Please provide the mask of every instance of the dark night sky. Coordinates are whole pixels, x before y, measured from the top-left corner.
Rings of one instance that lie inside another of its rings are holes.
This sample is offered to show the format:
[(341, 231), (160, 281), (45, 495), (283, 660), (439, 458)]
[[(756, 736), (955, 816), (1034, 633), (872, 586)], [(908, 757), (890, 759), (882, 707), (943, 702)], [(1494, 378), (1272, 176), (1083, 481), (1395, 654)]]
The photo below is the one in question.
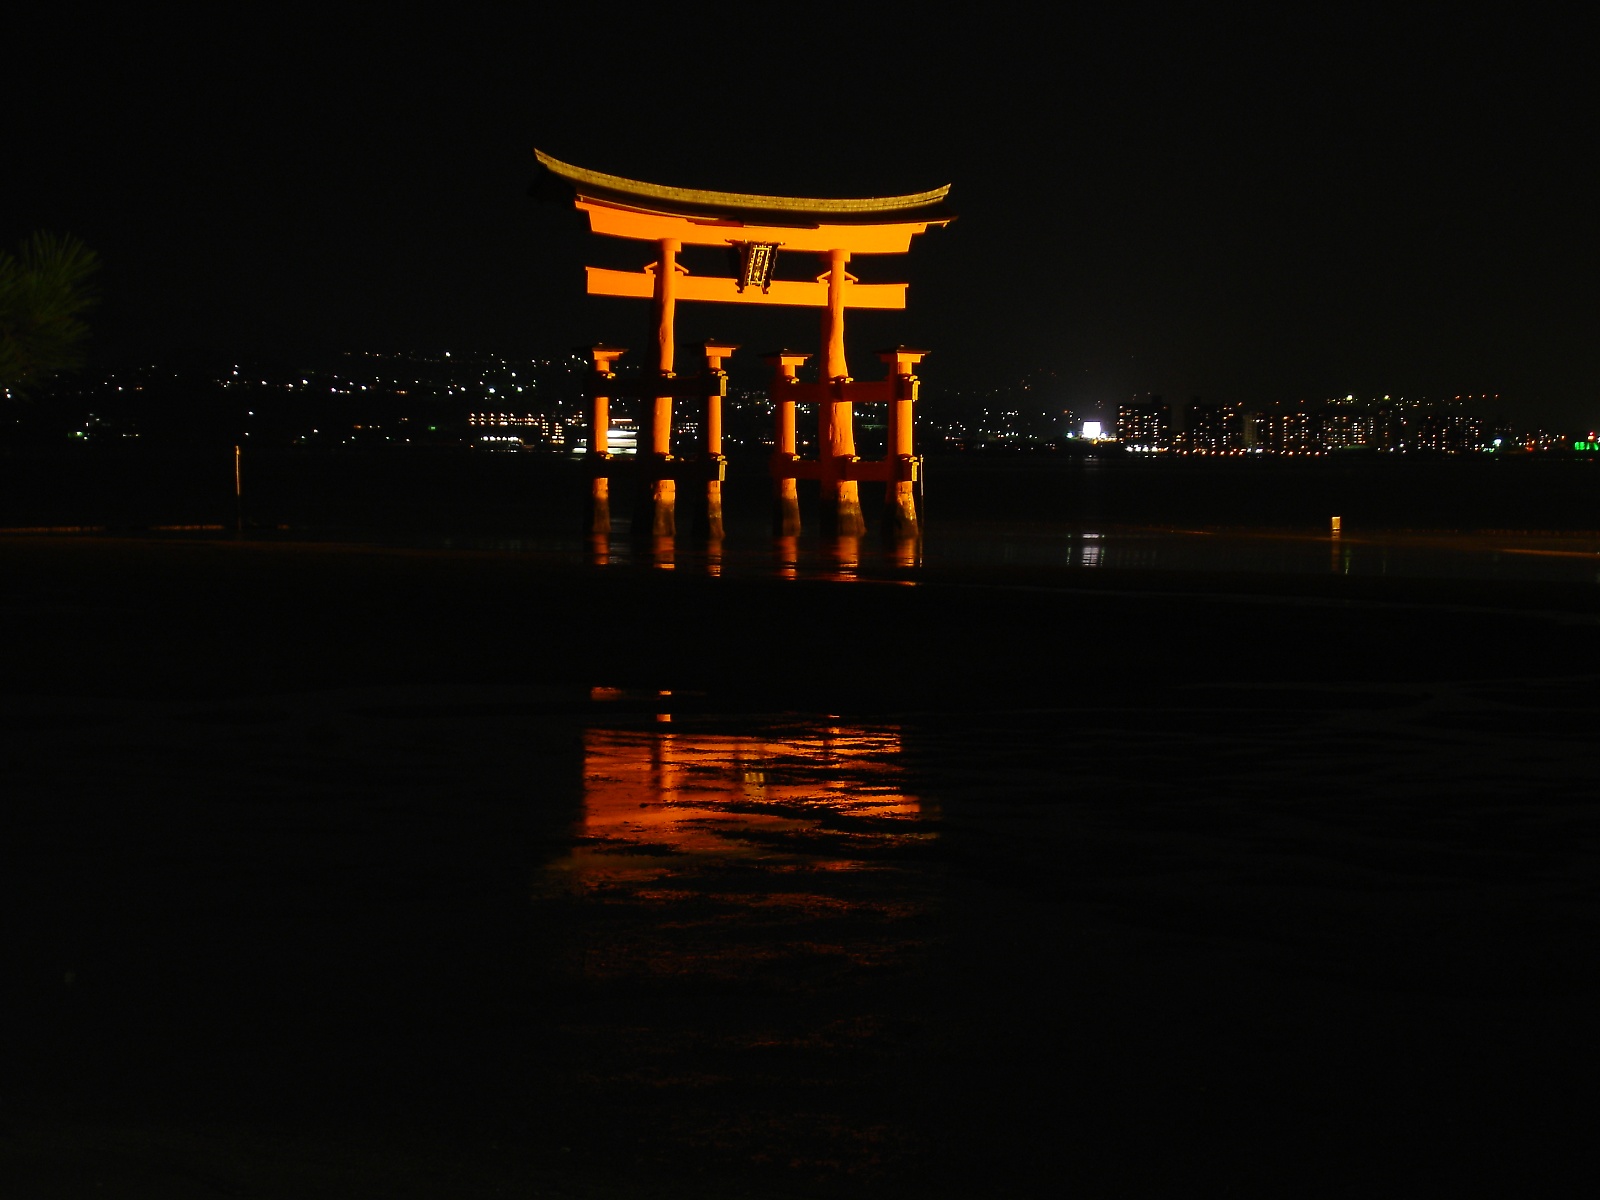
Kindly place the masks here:
[[(1600, 424), (1600, 316), (1594, 224), (1600, 205), (1592, 63), (1583, 34), (1515, 15), (1467, 19), (1460, 9), (1370, 21), (1293, 11), (1264, 21), (1192, 5), (1018, 24), (992, 8), (967, 8), (956, 22), (902, 6), (892, 20), (862, 6), (798, 10), (717, 33), (712, 10), (675, 9), (687, 23), (607, 24), (574, 5), (563, 18), (478, 21), (447, 10), (407, 23), (268, 13), (206, 30), (147, 17), (14, 28), (5, 157), (3, 244), (39, 227), (75, 232), (102, 253), (105, 302), (95, 322), (101, 360), (200, 351), (288, 358), (329, 349), (482, 348), (545, 354), (595, 340), (642, 343), (643, 305), (581, 297), (581, 263), (603, 253), (572, 216), (529, 200), (533, 145), (585, 165), (659, 182), (798, 194), (882, 194), (953, 182), (957, 224), (921, 239), (910, 258), (857, 262), (864, 279), (911, 278), (911, 310), (858, 318), (852, 353), (899, 341), (932, 347), (924, 378), (956, 387), (1054, 369), (1061, 403), (1085, 408), (1136, 390), (1257, 403), (1341, 394), (1500, 392), (1513, 419)], [(715, 333), (759, 350), (816, 341), (815, 315), (801, 310), (720, 310), (683, 306), (683, 339)]]

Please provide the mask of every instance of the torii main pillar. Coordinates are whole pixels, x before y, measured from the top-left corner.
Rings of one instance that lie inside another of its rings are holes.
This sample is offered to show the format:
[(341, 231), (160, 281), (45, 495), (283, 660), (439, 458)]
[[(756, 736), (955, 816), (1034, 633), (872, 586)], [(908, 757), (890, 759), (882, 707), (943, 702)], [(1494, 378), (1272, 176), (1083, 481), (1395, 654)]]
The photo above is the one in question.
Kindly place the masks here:
[[(825, 534), (841, 536), (861, 536), (865, 531), (856, 480), (843, 477), (842, 465), (856, 459), (853, 425), (853, 406), (841, 387), (835, 392), (832, 388), (819, 405), (820, 515)], [(843, 385), (851, 383), (845, 349), (845, 288), (855, 280), (844, 270), (850, 254), (836, 247), (828, 252), (828, 297), (822, 320), (823, 346), (821, 381), (824, 385)]]
[[(647, 481), (650, 488), (648, 520), (654, 537), (673, 537), (676, 532), (676, 482), (671, 473), (672, 390), (663, 386), (651, 399), (648, 427), (650, 473)], [(658, 241), (659, 256), (653, 267), (656, 354), (655, 375), (664, 385), (675, 379), (675, 322), (678, 267), (677, 256), (682, 247), (678, 238), (663, 238)]]

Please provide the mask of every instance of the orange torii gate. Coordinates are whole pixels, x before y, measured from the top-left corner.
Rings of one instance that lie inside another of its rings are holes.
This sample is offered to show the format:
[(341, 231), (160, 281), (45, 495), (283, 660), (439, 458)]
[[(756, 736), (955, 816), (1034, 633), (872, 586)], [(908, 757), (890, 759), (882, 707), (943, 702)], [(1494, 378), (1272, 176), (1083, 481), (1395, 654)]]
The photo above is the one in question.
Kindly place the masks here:
[[(890, 372), (885, 380), (859, 383), (850, 376), (845, 349), (845, 311), (850, 308), (904, 309), (907, 284), (862, 284), (845, 269), (853, 254), (906, 253), (912, 237), (954, 219), (941, 209), (950, 186), (912, 195), (855, 199), (812, 199), (686, 189), (646, 183), (576, 167), (534, 150), (540, 164), (567, 187), (596, 234), (655, 243), (657, 258), (637, 272), (587, 267), (587, 293), (654, 300), (657, 341), (654, 370), (636, 385), (622, 385), (611, 369), (624, 350), (611, 346), (594, 346), (591, 532), (609, 532), (609, 400), (629, 392), (653, 401), (641, 454), (650, 488), (648, 519), (656, 536), (674, 534), (677, 480), (704, 479), (708, 531), (719, 537), (721, 529), (721, 484), (725, 467), (721, 442), (721, 401), (727, 389), (722, 363), (737, 347), (713, 342), (705, 346), (706, 368), (699, 378), (677, 378), (674, 320), (678, 300), (808, 306), (823, 310), (819, 382), (801, 383), (797, 372), (812, 355), (785, 350), (769, 355), (777, 430), (771, 467), (776, 493), (775, 531), (785, 536), (799, 532), (798, 478), (819, 480), (824, 531), (848, 536), (864, 533), (857, 483), (876, 480), (886, 483), (889, 532), (914, 537), (919, 530), (913, 490), (918, 468), (913, 441), (913, 415), (918, 383), (914, 369), (927, 352), (903, 347), (879, 353)], [(699, 398), (706, 400), (705, 457), (700, 463), (678, 463), (671, 454), (672, 399)], [(887, 453), (882, 461), (862, 462), (854, 450), (853, 407), (857, 402), (889, 405)], [(685, 244), (736, 249), (741, 263), (738, 277), (692, 276), (676, 259)], [(819, 452), (815, 461), (802, 461), (796, 452), (795, 403), (816, 402), (819, 412)], [(827, 267), (814, 281), (775, 279), (772, 273), (779, 251), (817, 254)]]

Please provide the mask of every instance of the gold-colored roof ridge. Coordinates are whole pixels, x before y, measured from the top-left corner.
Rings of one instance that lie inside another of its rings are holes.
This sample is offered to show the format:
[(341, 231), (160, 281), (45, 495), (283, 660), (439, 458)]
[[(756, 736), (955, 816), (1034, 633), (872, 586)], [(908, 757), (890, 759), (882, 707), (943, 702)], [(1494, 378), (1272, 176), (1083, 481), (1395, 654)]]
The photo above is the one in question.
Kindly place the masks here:
[(925, 192), (902, 196), (842, 199), (788, 197), (681, 188), (633, 180), (564, 163), (535, 148), (537, 160), (551, 172), (570, 182), (624, 195), (692, 208), (744, 209), (771, 212), (858, 214), (871, 213), (892, 213), (928, 206), (942, 201), (951, 189), (949, 184)]

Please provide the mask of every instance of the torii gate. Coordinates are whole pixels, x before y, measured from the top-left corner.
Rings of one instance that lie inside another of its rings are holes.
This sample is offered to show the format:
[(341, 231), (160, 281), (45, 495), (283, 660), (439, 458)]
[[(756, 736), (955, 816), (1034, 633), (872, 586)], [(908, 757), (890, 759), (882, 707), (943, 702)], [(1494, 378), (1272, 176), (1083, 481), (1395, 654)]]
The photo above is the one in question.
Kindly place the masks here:
[[(799, 532), (798, 478), (818, 479), (825, 532), (854, 536), (864, 532), (858, 482), (883, 481), (887, 487), (889, 531), (896, 536), (917, 536), (918, 523), (913, 490), (918, 468), (913, 441), (913, 414), (918, 382), (913, 370), (927, 352), (903, 347), (878, 354), (891, 371), (882, 382), (856, 382), (849, 373), (844, 342), (845, 311), (850, 308), (904, 309), (907, 284), (860, 284), (845, 268), (853, 254), (906, 253), (914, 236), (953, 220), (941, 210), (950, 186), (907, 196), (853, 199), (810, 199), (686, 189), (646, 183), (576, 167), (535, 149), (539, 163), (566, 184), (595, 234), (656, 243), (657, 259), (638, 272), (587, 267), (588, 294), (653, 299), (657, 334), (655, 371), (633, 388), (617, 383), (612, 367), (624, 350), (604, 345), (591, 349), (595, 367), (590, 458), (594, 471), (589, 525), (592, 533), (609, 532), (609, 400), (629, 392), (652, 399), (647, 444), (640, 447), (651, 489), (649, 519), (655, 536), (674, 534), (677, 478), (705, 479), (708, 527), (715, 537), (721, 531), (721, 403), (727, 383), (722, 363), (737, 347), (708, 342), (705, 374), (698, 379), (677, 379), (674, 321), (677, 300), (810, 306), (823, 310), (820, 382), (802, 383), (797, 372), (812, 355), (785, 350), (769, 355), (777, 432), (771, 466), (776, 492), (775, 531), (788, 536)], [(671, 452), (672, 398), (705, 398), (705, 463), (700, 469), (674, 462)], [(889, 404), (886, 459), (862, 463), (854, 451), (853, 404), (874, 402)], [(692, 276), (676, 260), (684, 244), (737, 249), (740, 259), (739, 277)], [(795, 402), (815, 402), (819, 410), (819, 449), (816, 461), (802, 461), (796, 453)], [(814, 281), (775, 280), (772, 271), (779, 251), (816, 253), (827, 267)]]

